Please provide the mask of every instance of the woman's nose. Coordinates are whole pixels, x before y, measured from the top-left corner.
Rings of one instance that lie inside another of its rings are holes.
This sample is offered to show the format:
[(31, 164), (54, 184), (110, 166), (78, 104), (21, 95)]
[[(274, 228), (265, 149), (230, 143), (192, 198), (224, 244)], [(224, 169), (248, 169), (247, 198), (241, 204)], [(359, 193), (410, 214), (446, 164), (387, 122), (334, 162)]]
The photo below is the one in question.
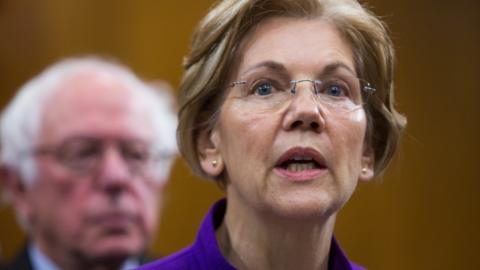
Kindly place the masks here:
[(284, 129), (289, 130), (298, 129), (308, 131), (313, 131), (318, 133), (322, 131), (325, 125), (325, 121), (319, 102), (316, 101), (314, 85), (310, 83), (305, 82), (296, 86), (294, 93), (292, 93), (291, 100), (285, 116), (283, 125)]

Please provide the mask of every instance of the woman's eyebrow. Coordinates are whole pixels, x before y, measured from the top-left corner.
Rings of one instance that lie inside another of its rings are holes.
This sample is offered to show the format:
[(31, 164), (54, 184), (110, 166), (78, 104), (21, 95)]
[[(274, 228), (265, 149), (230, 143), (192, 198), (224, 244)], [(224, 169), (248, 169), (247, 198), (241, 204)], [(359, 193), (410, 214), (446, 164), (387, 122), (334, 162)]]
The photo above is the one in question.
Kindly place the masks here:
[[(258, 69), (265, 69), (279, 73), (288, 73), (286, 67), (282, 64), (278, 62), (268, 60), (270, 61), (264, 61), (256, 64), (250, 67), (243, 72), (242, 71), (242, 76), (246, 74), (250, 73)], [(354, 76), (356, 76), (356, 75), (355, 71), (351, 69), (348, 65), (342, 62), (332, 62), (334, 63), (327, 64), (320, 73), (320, 75), (326, 75), (334, 73), (340, 69), (342, 69), (346, 70)]]
[(256, 70), (259, 69), (265, 68), (265, 69), (277, 72), (281, 72), (286, 73), (287, 69), (286, 68), (283, 64), (273, 61), (265, 61), (258, 63), (250, 67), (241, 74), (244, 75)]
[(346, 70), (354, 76), (356, 76), (356, 74), (354, 70), (353, 70), (347, 65), (341, 62), (336, 62), (329, 64), (324, 67), (321, 73), (321, 75), (326, 75), (334, 73), (338, 70), (340, 69), (344, 69)]

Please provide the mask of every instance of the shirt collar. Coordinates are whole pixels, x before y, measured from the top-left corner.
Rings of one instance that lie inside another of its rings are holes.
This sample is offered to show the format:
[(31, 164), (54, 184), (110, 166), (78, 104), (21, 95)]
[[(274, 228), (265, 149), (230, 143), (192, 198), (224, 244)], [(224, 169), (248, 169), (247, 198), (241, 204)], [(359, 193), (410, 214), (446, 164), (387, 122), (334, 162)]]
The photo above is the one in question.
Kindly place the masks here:
[[(60, 270), (60, 268), (48, 257), (39, 249), (32, 243), (28, 248), (28, 252), (32, 263), (33, 269), (38, 270), (36, 269), (43, 270)], [(120, 269), (125, 270), (134, 269), (140, 265), (139, 260), (135, 258), (131, 258), (125, 261)]]
[(29, 251), (29, 255), (32, 263), (33, 269), (50, 270), (60, 270), (57, 266), (51, 259), (44, 255), (42, 251), (32, 244), (33, 245), (30, 245), (28, 249)]

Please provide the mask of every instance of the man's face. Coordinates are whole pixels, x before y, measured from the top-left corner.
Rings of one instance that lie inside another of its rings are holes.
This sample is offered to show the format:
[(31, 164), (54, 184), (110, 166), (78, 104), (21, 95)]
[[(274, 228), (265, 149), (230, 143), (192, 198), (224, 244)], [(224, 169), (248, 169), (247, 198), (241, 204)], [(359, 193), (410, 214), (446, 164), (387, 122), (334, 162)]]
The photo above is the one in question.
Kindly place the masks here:
[[(132, 89), (128, 89), (112, 76), (86, 72), (65, 80), (51, 98), (47, 100), (42, 116), (37, 147), (55, 147), (80, 138), (95, 141), (101, 146), (101, 155), (92, 170), (73, 168), (62, 162), (52, 154), (40, 154), (35, 156), (38, 170), (36, 182), (26, 190), (25, 201), (28, 209), (27, 214), (32, 227), (31, 238), (48, 255), (52, 257), (67, 253), (89, 260), (99, 260), (137, 255), (143, 251), (156, 228), (160, 193), (162, 186), (160, 179), (156, 179), (149, 167), (133, 170), (125, 153), (125, 142), (133, 142), (148, 148), (154, 139), (149, 115), (134, 97)], [(81, 154), (89, 155), (98, 149), (81, 146), (85, 148)]]

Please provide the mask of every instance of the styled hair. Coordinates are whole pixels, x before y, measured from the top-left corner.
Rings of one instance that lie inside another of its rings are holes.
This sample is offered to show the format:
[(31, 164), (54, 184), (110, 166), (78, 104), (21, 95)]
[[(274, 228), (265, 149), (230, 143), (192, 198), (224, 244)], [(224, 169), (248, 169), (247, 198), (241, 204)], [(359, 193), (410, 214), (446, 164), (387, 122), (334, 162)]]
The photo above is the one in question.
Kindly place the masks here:
[(58, 86), (71, 76), (87, 71), (92, 71), (96, 74), (107, 74), (114, 77), (127, 88), (132, 89), (132, 102), (139, 102), (151, 118), (151, 123), (154, 134), (154, 141), (152, 147), (163, 154), (166, 158), (155, 167), (155, 178), (159, 181), (165, 181), (168, 177), (169, 172), (177, 151), (176, 144), (175, 130), (177, 123), (177, 118), (174, 110), (174, 106), (169, 87), (166, 83), (148, 84), (140, 80), (130, 69), (117, 63), (96, 57), (76, 58), (66, 59), (51, 66), (20, 88), (15, 96), (2, 113), (0, 120), (0, 140), (1, 150), (0, 161), (2, 165), (15, 170), (20, 174), (22, 181), (26, 184), (30, 184), (35, 180), (37, 171), (35, 159), (32, 157), (31, 153), (37, 143), (41, 125), (42, 113), (44, 109), (45, 102), (58, 91), (65, 89)]
[(179, 107), (179, 125), (177, 131), (177, 139), (180, 151), (195, 172), (204, 177), (210, 177), (202, 171), (198, 157), (197, 142), (199, 131), (211, 129), (217, 121), (227, 85), (226, 79), (230, 77), (241, 57), (240, 52), (242, 42), (253, 29), (268, 18), (277, 17), (285, 17), (311, 19), (323, 19), (335, 26), (352, 48), (356, 70), (359, 77), (371, 83), (377, 90), (374, 97), (369, 99), (365, 109), (367, 116), (367, 129), (364, 143), (374, 151), (375, 161), (374, 170), (376, 175), (382, 173), (392, 158), (398, 147), (402, 131), (406, 125), (406, 118), (394, 109), (394, 49), (386, 26), (381, 20), (355, 0), (224, 0), (216, 3), (199, 24), (194, 33), (190, 52), (184, 60), (184, 73), (180, 88)]

